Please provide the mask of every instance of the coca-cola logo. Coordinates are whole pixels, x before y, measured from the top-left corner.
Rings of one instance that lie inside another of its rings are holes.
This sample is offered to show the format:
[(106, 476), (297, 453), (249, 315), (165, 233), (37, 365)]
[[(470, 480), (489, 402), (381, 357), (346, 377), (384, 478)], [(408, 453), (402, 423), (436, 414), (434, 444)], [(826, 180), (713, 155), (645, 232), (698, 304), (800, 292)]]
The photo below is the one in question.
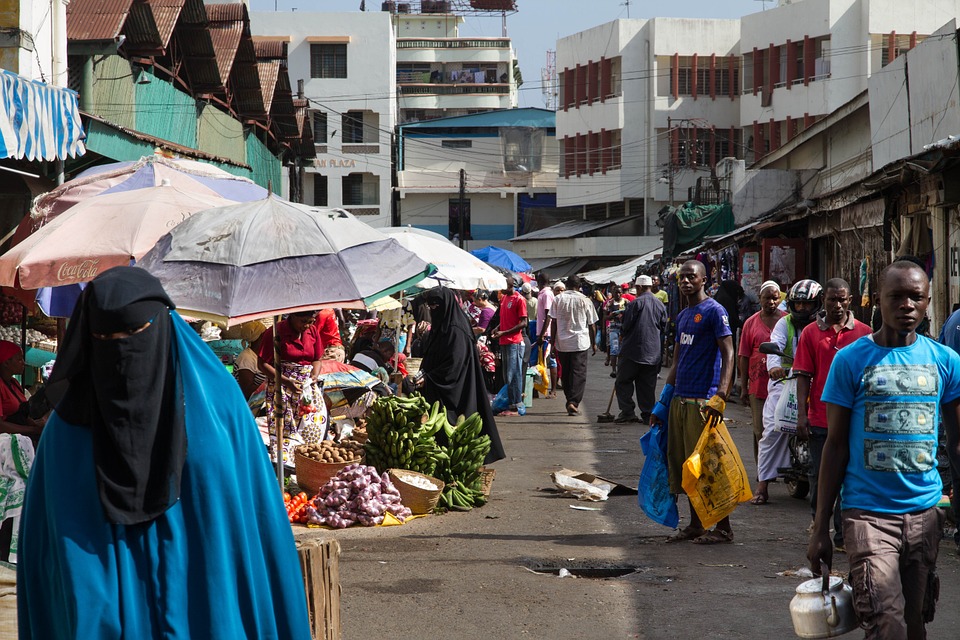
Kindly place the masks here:
[(57, 272), (57, 277), (58, 281), (65, 281), (69, 280), (81, 282), (91, 280), (98, 274), (100, 259), (92, 260), (88, 259), (77, 263), (62, 263)]

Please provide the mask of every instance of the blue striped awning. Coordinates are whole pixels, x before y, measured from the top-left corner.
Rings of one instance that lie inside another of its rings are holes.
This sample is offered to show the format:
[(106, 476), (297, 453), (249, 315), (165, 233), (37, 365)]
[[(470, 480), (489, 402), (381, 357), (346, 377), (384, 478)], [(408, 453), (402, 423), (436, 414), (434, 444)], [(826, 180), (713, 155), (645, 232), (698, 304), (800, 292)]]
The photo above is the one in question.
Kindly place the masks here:
[(0, 158), (13, 158), (34, 161), (72, 158), (83, 154), (86, 150), (82, 141), (84, 137), (77, 100), (77, 93), (68, 89), (50, 86), (44, 83), (31, 80), (0, 68), (0, 106), (3, 112), (0, 116)]

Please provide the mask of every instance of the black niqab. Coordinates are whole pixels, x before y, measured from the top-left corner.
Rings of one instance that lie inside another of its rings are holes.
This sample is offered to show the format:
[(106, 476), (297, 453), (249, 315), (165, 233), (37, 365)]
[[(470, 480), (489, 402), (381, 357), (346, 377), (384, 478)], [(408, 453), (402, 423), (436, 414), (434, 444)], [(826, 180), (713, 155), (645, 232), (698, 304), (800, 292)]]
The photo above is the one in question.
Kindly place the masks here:
[(466, 315), (462, 310), (454, 293), (450, 289), (438, 287), (423, 293), (424, 302), (437, 306), (431, 309), (431, 329), (421, 366), (424, 376), (423, 394), (429, 402), (438, 401), (455, 415), (469, 416), (476, 412), (480, 413), (483, 424), (482, 432), (491, 438), (491, 450), (484, 463), (491, 463), (505, 457), (483, 378), (483, 373), (473, 333)]
[[(157, 279), (141, 268), (116, 267), (101, 274), (87, 285), (72, 315), (46, 391), (58, 414), (67, 422), (92, 429), (93, 451), (99, 495), (106, 516), (110, 522), (127, 525), (150, 522), (179, 500), (181, 476), (187, 450), (182, 383), (173, 355), (174, 330), (169, 311), (175, 307)], [(149, 326), (139, 333), (118, 339), (99, 339), (92, 335), (133, 331), (149, 322)]]

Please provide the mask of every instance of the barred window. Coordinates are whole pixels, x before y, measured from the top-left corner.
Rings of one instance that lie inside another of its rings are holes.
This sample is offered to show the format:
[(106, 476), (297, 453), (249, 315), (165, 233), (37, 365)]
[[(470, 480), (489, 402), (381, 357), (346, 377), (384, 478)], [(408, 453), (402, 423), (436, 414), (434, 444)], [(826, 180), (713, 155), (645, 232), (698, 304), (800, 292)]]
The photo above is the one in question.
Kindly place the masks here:
[(310, 44), (311, 60), (311, 78), (347, 78), (347, 44)]

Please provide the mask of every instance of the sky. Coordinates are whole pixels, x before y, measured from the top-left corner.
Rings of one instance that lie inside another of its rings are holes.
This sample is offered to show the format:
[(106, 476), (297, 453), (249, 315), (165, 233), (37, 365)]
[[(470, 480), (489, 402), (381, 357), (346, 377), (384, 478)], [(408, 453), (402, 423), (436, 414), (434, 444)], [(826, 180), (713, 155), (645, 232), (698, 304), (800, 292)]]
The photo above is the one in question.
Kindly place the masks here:
[[(620, 18), (629, 18), (676, 17), (735, 18), (776, 6), (776, 0), (673, 0), (669, 4), (650, 0), (552, 0), (517, 0), (519, 11), (507, 17), (508, 36), (512, 38), (524, 80), (520, 93), (520, 107), (544, 107), (541, 86), (541, 71), (546, 63), (546, 51), (556, 49), (556, 39)], [(272, 11), (276, 7), (280, 11), (323, 11), (338, 12), (359, 10), (360, 0), (249, 0), (252, 11)], [(479, 36), (496, 37), (501, 35), (501, 17), (468, 17), (461, 27), (461, 37)], [(366, 0), (367, 10), (379, 11), (381, 2), (377, 0)], [(669, 5), (669, 12), (661, 8)]]

